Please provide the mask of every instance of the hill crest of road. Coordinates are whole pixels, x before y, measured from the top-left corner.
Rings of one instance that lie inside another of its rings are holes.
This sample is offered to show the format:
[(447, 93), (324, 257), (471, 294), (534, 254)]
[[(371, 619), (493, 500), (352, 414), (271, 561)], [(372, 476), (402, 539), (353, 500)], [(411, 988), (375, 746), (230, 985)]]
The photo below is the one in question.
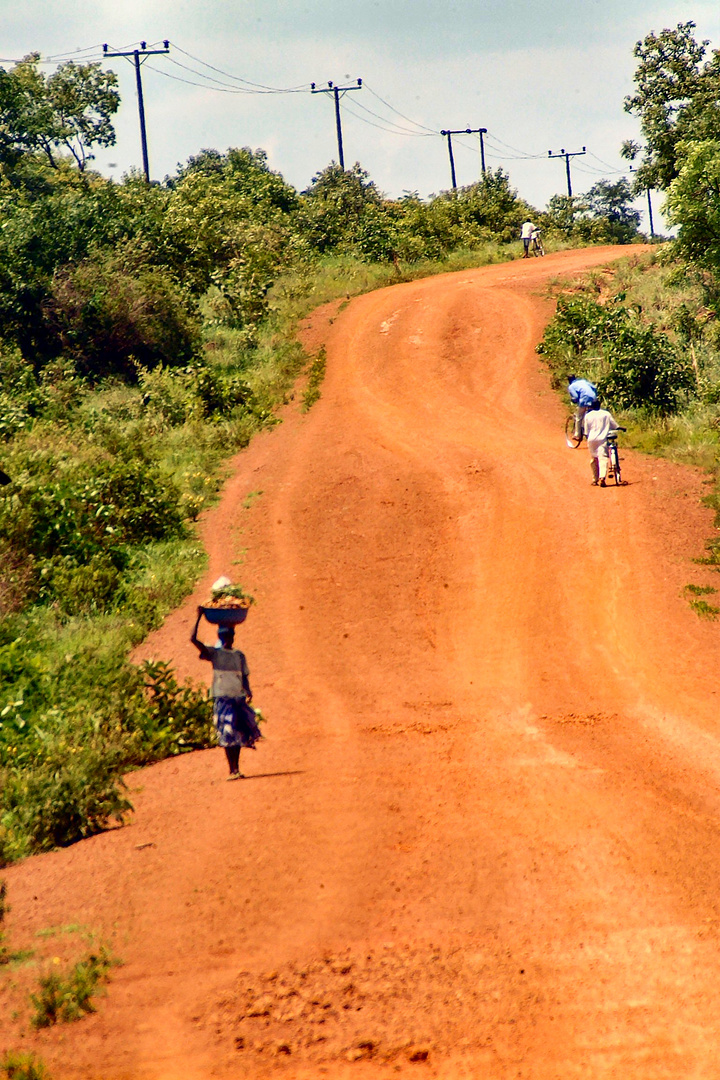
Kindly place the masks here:
[(95, 1017), (31, 1038), (59, 1080), (194, 1080), (201, 1077), (434, 1076), (446, 1078), (711, 1077), (716, 1069), (720, 791), (717, 628), (696, 618), (681, 594), (685, 583), (713, 578), (694, 562), (713, 526), (700, 473), (625, 452), (626, 488), (593, 489), (586, 452), (564, 446), (564, 411), (534, 350), (552, 310), (546, 283), (633, 254), (626, 249), (590, 249), (426, 279), (385, 289), (315, 313), (303, 329), (310, 344), (327, 346), (327, 373), (320, 400), (305, 417), (291, 405), (283, 423), (236, 458), (220, 504), (203, 521), (210, 568), (195, 593), (138, 652), (173, 661), (182, 676), (203, 675), (188, 638), (196, 606), (220, 572), (238, 576), (258, 600), (237, 638), (248, 657), (256, 701), (268, 714), (267, 740), (255, 753), (243, 752), (244, 782), (226, 785), (219, 750), (169, 760), (131, 776), (134, 824), (8, 870), (17, 941), (46, 926), (79, 922), (111, 936), (123, 960)]

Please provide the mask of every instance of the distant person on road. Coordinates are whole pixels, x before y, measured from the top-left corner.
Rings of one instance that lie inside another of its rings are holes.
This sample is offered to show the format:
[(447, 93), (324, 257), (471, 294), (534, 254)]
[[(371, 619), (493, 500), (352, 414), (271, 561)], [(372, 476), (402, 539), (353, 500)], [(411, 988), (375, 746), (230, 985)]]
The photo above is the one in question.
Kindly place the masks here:
[(597, 400), (594, 405), (588, 407), (583, 420), (583, 432), (586, 437), (591, 458), (592, 484), (605, 487), (609, 460), (608, 445), (607, 440), (610, 432), (619, 429), (619, 425), (608, 411), (601, 408)]
[(532, 221), (528, 220), (522, 225), (520, 236), (523, 242), (524, 251), (523, 252), (523, 258), (529, 258), (530, 244), (536, 227)]
[(232, 626), (219, 626), (218, 631), (219, 644), (213, 647), (208, 646), (198, 639), (197, 632), (204, 611), (199, 606), (196, 623), (190, 640), (199, 651), (201, 659), (212, 663), (214, 673), (211, 693), (214, 700), (213, 712), (218, 744), (224, 748), (230, 770), (229, 781), (245, 778), (239, 770), (240, 751), (242, 747), (252, 747), (262, 737), (254, 711), (250, 706), (252, 693), (249, 682), (249, 672), (245, 654), (233, 648), (234, 630)]
[(568, 378), (568, 392), (571, 400), (576, 407), (575, 416), (575, 437), (579, 440), (583, 431), (583, 421), (588, 409), (598, 404), (598, 394), (597, 387), (586, 379), (570, 374)]

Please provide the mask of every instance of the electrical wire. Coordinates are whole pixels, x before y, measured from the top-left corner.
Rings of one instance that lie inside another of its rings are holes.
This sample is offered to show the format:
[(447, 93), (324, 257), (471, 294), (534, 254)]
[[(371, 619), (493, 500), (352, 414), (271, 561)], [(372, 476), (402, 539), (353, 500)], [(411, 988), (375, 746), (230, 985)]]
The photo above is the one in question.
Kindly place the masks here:
[(88, 53), (94, 53), (99, 55), (102, 51), (102, 42), (93, 46), (84, 48), (78, 48), (74, 50), (69, 50), (56, 54), (49, 54), (44, 58), (44, 62), (50, 62), (61, 61), (67, 57), (79, 56)]
[[(310, 84), (308, 83), (289, 88), (280, 88), (274, 87), (264, 84), (256, 83), (238, 76), (233, 75), (189, 53), (174, 42), (170, 42), (171, 46), (183, 55), (209, 69), (235, 82), (241, 83), (260, 91), (272, 93), (290, 93), (306, 91), (310, 89)], [(206, 77), (199, 72), (195, 72), (201, 77)]]
[(627, 170), (617, 170), (616, 166), (612, 166), (607, 162), (600, 158), (594, 152), (590, 151), (587, 153), (600, 163), (600, 164), (614, 172), (622, 172)]
[[(430, 133), (414, 132), (404, 131), (391, 128), (384, 124), (380, 124), (368, 119), (355, 111), (352, 107), (344, 101), (341, 107), (344, 113), (345, 112), (362, 122), (372, 127), (394, 135), (401, 135), (407, 137), (431, 137)], [(354, 105), (360, 104), (355, 101)], [(432, 133), (437, 136), (438, 133)]]
[(167, 61), (175, 66), (196, 76), (204, 80), (209, 84), (218, 84), (216, 85), (208, 85), (208, 89), (215, 89), (219, 88), (228, 89), (234, 93), (253, 94), (264, 93), (271, 93), (274, 91), (260, 91), (241, 86), (233, 85), (227, 82), (206, 74), (175, 60), (171, 56), (167, 56)]
[(520, 149), (505, 142), (493, 134), (488, 131), (487, 138), (489, 140), (498, 143), (500, 146), (510, 150), (515, 154), (520, 156), (517, 158), (513, 158), (513, 160), (527, 159), (534, 160), (538, 160), (542, 159), (547, 155), (541, 154), (534, 154)]
[(206, 82), (202, 83), (178, 76), (157, 67), (150, 63), (145, 64), (146, 69), (158, 74), (167, 79), (206, 90), (234, 95), (242, 95), (254, 92), (238, 88), (228, 88), (210, 85)]
[[(383, 129), (392, 133), (406, 136), (427, 138), (432, 137), (437, 137), (439, 133), (430, 131), (414, 131), (404, 128), (389, 121), (364, 105), (358, 99), (353, 99), (353, 105), (386, 124), (392, 124), (392, 128), (388, 127)], [(363, 118), (358, 116), (350, 109), (347, 110), (359, 119), (363, 121)], [(344, 102), (342, 107), (345, 109), (349, 106)]]
[(424, 130), (427, 134), (438, 134), (438, 129), (433, 129), (428, 127), (413, 120), (402, 113), (379, 95), (368, 83), (364, 81), (363, 88), (367, 89), (374, 97), (393, 112), (409, 123)]

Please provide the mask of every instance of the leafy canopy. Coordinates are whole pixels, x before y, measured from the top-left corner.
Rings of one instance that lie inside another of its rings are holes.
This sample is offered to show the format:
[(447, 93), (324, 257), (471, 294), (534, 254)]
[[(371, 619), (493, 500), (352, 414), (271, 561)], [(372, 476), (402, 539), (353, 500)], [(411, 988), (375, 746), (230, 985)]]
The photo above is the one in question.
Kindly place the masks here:
[(58, 155), (64, 151), (70, 153), (82, 172), (93, 157), (92, 146), (114, 146), (115, 134), (111, 119), (118, 109), (120, 98), (116, 89), (117, 77), (113, 72), (103, 71), (98, 63), (78, 64), (70, 62), (61, 65), (49, 77), (39, 70), (40, 54), (31, 53), (8, 71), (0, 67), (0, 163), (13, 168), (25, 154), (41, 153), (52, 167), (58, 167)]
[(681, 144), (682, 157), (679, 172), (669, 186), (666, 207), (669, 222), (680, 227), (674, 246), (677, 253), (705, 269), (720, 270), (720, 140), (706, 140)]
[[(636, 92), (626, 98), (624, 105), (626, 112), (639, 116), (646, 146), (644, 158), (637, 174), (637, 189), (651, 187), (666, 189), (677, 175), (679, 168), (678, 157), (682, 141), (712, 139), (720, 127), (720, 56), (716, 50), (706, 60), (708, 40), (698, 41), (694, 38), (695, 23), (688, 21), (658, 34), (650, 33), (635, 46), (634, 54), (639, 60), (635, 75)], [(638, 144), (628, 140), (623, 147), (623, 155), (632, 160), (640, 151)]]

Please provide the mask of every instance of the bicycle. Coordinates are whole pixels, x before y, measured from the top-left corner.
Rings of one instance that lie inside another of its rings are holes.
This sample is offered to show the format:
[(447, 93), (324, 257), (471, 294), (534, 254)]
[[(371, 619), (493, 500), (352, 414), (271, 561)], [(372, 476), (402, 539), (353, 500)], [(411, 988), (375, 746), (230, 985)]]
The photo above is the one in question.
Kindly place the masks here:
[(531, 247), (534, 257), (544, 257), (545, 251), (540, 232), (536, 231), (533, 235), (532, 240)]
[(617, 439), (618, 431), (626, 431), (625, 428), (620, 427), (608, 433), (607, 442), (609, 462), (607, 474), (607, 481), (615, 480), (615, 484), (619, 486), (623, 484), (620, 463)]
[[(614, 480), (617, 486), (623, 485), (617, 440), (618, 431), (626, 431), (626, 428), (620, 427), (608, 433), (607, 442), (609, 463), (606, 480)], [(576, 415), (573, 413), (567, 417), (565, 428), (566, 443), (570, 448), (577, 449), (581, 444), (585, 437), (581, 428), (579, 436), (576, 432)]]

